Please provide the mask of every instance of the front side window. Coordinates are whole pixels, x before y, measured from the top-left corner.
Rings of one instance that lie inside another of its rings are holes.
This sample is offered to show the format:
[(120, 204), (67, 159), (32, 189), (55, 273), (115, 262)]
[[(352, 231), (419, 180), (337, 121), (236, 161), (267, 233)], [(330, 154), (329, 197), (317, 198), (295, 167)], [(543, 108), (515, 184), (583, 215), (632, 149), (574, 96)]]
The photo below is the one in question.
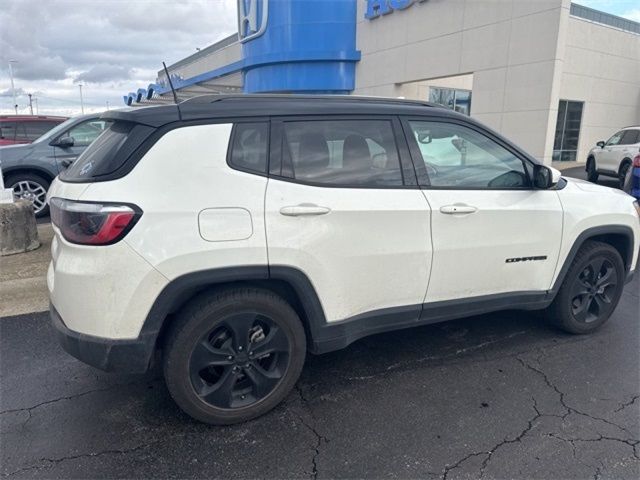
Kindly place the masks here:
[(101, 120), (92, 120), (90, 121), (84, 122), (70, 129), (64, 136), (68, 136), (74, 138), (74, 146), (89, 146), (112, 122)]
[(606, 146), (614, 146), (619, 144), (624, 134), (624, 131), (619, 131), (610, 138), (606, 141)]
[(423, 161), (429, 181), (429, 185), (435, 187), (469, 189), (505, 189), (530, 187), (530, 180), (523, 161), (508, 150), (483, 134), (464, 126), (451, 123), (423, 121), (410, 121), (409, 124)]
[(259, 173), (266, 173), (267, 169), (268, 142), (269, 128), (268, 122), (261, 122), (257, 123), (241, 123), (234, 126), (233, 137), (229, 161), (231, 165), (242, 170), (247, 170)]
[(324, 185), (363, 187), (386, 187), (401, 186), (403, 182), (398, 153), (391, 122), (387, 120), (338, 120), (334, 121), (297, 121), (284, 123), (283, 154), (283, 175), (305, 182)]

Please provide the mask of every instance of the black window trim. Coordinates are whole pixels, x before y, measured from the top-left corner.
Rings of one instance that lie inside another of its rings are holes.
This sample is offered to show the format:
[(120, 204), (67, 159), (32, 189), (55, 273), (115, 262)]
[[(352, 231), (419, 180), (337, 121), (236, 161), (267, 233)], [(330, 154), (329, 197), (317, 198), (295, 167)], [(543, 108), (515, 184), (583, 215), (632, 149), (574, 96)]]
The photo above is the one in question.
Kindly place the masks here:
[[(534, 161), (521, 151), (492, 132), (487, 130), (472, 122), (465, 121), (464, 119), (452, 118), (431, 115), (409, 116), (404, 115), (400, 117), (406, 140), (408, 144), (420, 188), (426, 190), (494, 191), (526, 191), (541, 190), (534, 186), (530, 171), (536, 165), (540, 162)], [(496, 188), (482, 187), (475, 187), (433, 186), (430, 181), (424, 162), (423, 158), (412, 132), (409, 121), (425, 121), (441, 123), (449, 123), (459, 125), (470, 129), (487, 137), (508, 151), (523, 162), (524, 169), (529, 181), (530, 187), (500, 187)], [(420, 183), (422, 178), (424, 183)]]
[[(276, 180), (316, 187), (329, 188), (376, 190), (396, 190), (419, 189), (415, 169), (411, 160), (409, 150), (399, 119), (397, 115), (371, 115), (336, 114), (332, 115), (307, 115), (277, 116), (271, 117), (272, 127), (271, 145), (269, 167), (269, 178)], [(392, 185), (330, 184), (297, 179), (282, 174), (282, 147), (284, 140), (284, 123), (289, 122), (332, 121), (355, 121), (359, 120), (380, 121), (386, 121), (390, 122), (398, 157), (402, 181), (402, 185)]]

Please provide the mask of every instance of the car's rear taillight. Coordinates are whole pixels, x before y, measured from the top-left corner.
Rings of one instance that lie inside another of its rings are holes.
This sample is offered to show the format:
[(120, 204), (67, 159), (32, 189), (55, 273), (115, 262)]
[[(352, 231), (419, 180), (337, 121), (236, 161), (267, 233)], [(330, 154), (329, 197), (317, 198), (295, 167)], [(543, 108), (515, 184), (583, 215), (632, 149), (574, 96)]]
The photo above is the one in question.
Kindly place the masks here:
[(640, 168), (640, 154), (637, 154), (633, 160), (633, 167), (636, 168)]
[(53, 224), (58, 227), (63, 237), (69, 242), (84, 245), (109, 245), (117, 242), (122, 239), (135, 224), (142, 214), (141, 210), (134, 206), (129, 205), (106, 203), (82, 202), (56, 198), (50, 198), (51, 219)]

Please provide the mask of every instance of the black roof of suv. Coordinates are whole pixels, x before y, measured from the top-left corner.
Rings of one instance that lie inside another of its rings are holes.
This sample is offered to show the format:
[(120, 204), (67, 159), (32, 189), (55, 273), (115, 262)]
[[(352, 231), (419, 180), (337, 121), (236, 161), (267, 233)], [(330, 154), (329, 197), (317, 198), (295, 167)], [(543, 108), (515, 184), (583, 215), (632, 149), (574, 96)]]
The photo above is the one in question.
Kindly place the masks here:
[(347, 115), (426, 116), (452, 120), (490, 132), (504, 144), (510, 146), (535, 164), (539, 162), (517, 146), (479, 122), (467, 116), (433, 103), (392, 98), (325, 95), (246, 94), (242, 95), (202, 95), (176, 104), (107, 111), (101, 115), (101, 119), (114, 121), (108, 131), (78, 159), (71, 168), (61, 173), (60, 178), (67, 182), (93, 182), (113, 180), (129, 173), (144, 153), (163, 135), (170, 129), (179, 128), (186, 124), (231, 122), (244, 117), (263, 121), (270, 117), (303, 116), (328, 116)]
[(437, 115), (458, 117), (462, 115), (437, 104), (419, 101), (379, 97), (364, 97), (345, 95), (298, 95), (270, 94), (246, 94), (242, 95), (204, 95), (191, 98), (176, 105), (151, 106), (134, 109), (112, 110), (103, 114), (101, 118), (130, 121), (156, 127), (178, 121), (195, 121), (201, 119), (301, 115), (367, 114), (398, 115), (425, 114), (425, 108), (431, 108)]

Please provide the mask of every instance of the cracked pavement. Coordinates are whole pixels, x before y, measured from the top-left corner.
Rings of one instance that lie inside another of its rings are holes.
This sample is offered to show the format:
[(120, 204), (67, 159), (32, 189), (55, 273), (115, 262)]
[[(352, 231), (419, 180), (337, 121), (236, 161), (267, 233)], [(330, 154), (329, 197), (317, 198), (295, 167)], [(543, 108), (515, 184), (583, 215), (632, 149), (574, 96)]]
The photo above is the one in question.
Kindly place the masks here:
[(300, 381), (284, 403), (264, 417), (232, 427), (208, 427), (190, 420), (174, 406), (158, 371), (142, 376), (102, 373), (71, 358), (56, 344), (46, 313), (0, 318), (0, 474), (7, 478), (120, 478), (129, 477), (198, 478), (356, 478), (529, 479), (640, 478), (640, 278), (627, 286), (620, 304), (607, 326), (591, 336), (569, 336), (550, 327), (535, 313), (505, 312), (368, 337), (339, 352), (309, 357)]

